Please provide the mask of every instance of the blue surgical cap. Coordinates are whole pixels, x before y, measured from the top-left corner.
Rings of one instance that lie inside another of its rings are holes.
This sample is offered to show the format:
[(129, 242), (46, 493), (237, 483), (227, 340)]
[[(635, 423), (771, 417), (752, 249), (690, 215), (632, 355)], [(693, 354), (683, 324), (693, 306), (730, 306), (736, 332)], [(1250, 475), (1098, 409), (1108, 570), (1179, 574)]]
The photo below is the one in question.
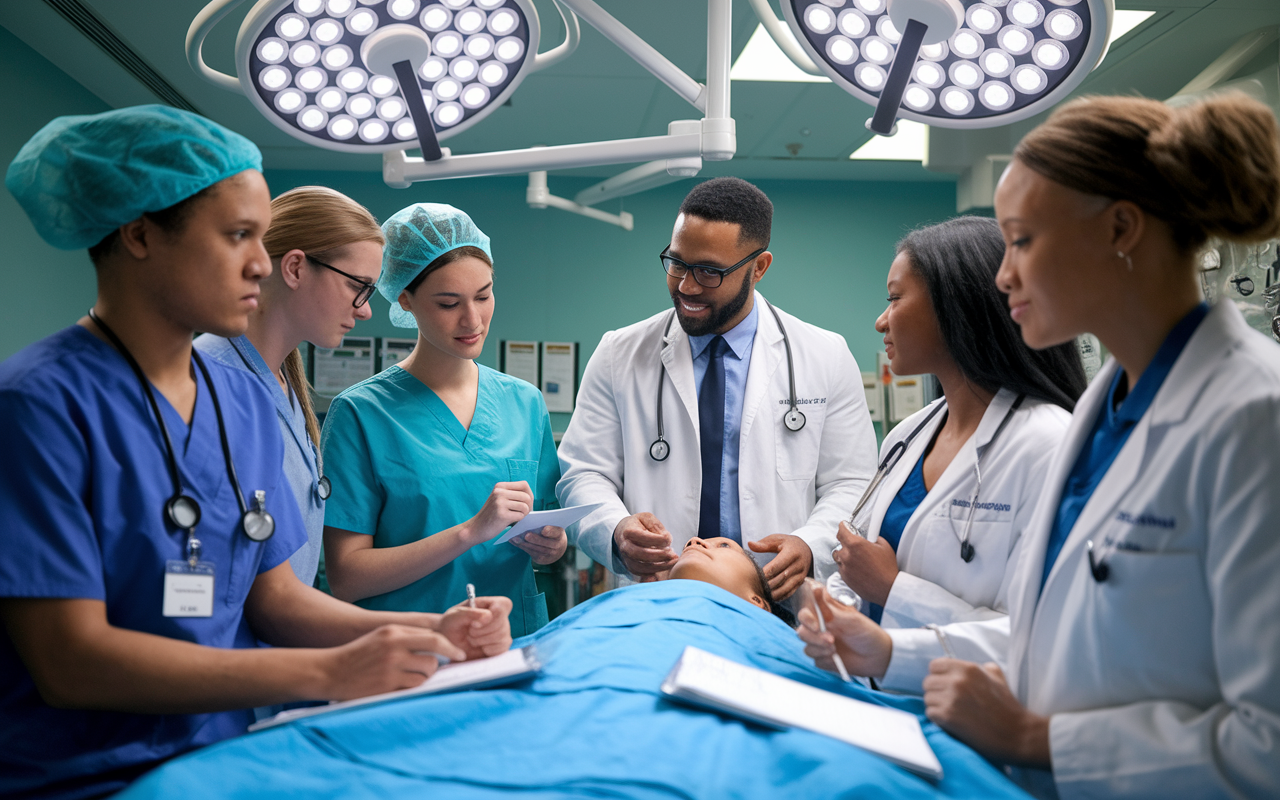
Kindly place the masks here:
[(476, 246), (492, 259), (489, 237), (482, 232), (465, 212), (446, 204), (418, 203), (398, 211), (381, 226), (387, 242), (384, 249), (382, 272), (377, 284), (380, 292), (390, 303), (390, 320), (396, 327), (417, 328), (416, 319), (399, 305), (398, 296), (427, 266), (444, 253), (465, 246)]
[(248, 169), (261, 170), (261, 154), (256, 146), (246, 138), (196, 114), (162, 105), (143, 105), (93, 115), (58, 117), (45, 126), (24, 145), (7, 170), (5, 183), (44, 240), (58, 249), (71, 250), (93, 247), (113, 231), (147, 213), (163, 210), (226, 178)]

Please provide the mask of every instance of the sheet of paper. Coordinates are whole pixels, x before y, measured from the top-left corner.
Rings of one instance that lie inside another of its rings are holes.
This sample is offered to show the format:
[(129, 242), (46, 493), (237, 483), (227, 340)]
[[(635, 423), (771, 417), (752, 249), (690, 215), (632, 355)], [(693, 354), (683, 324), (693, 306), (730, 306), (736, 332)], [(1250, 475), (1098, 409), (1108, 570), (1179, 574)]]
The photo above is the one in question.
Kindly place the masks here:
[(688, 647), (662, 687), (663, 693), (772, 726), (803, 728), (860, 747), (912, 771), (935, 778), (942, 777), (941, 765), (925, 738), (917, 717), (910, 713), (865, 702), (817, 688), (727, 659), (693, 647)]
[(445, 692), (455, 689), (471, 687), (478, 688), (516, 679), (537, 672), (540, 668), (535, 648), (531, 645), (523, 648), (513, 649), (497, 656), (472, 661), (452, 663), (442, 666), (430, 677), (414, 688), (319, 706), (282, 711), (273, 717), (259, 721), (248, 727), (250, 732), (325, 713), (418, 695)]
[(538, 343), (534, 341), (503, 341), (502, 346), (502, 371), (510, 375), (527, 381), (535, 386), (539, 386), (539, 366)]
[(577, 374), (577, 344), (572, 342), (563, 343), (546, 342), (542, 343), (542, 362), (541, 389), (549, 412), (572, 412), (574, 408)]
[(538, 530), (545, 526), (566, 527), (578, 521), (604, 504), (598, 503), (559, 509), (531, 512), (492, 542), (496, 545), (506, 542), (515, 537), (528, 532)]

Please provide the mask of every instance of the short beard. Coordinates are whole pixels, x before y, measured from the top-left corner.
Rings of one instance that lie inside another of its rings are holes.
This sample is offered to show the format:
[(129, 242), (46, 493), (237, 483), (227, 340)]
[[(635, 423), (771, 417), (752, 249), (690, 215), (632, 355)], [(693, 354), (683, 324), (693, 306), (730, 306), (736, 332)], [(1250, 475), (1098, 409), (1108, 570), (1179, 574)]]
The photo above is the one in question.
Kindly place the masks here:
[(720, 307), (711, 307), (711, 312), (705, 320), (694, 320), (686, 317), (680, 306), (680, 292), (671, 290), (671, 296), (680, 325), (687, 335), (692, 337), (718, 333), (725, 324), (741, 311), (754, 289), (754, 285), (749, 275), (743, 282), (739, 293)]

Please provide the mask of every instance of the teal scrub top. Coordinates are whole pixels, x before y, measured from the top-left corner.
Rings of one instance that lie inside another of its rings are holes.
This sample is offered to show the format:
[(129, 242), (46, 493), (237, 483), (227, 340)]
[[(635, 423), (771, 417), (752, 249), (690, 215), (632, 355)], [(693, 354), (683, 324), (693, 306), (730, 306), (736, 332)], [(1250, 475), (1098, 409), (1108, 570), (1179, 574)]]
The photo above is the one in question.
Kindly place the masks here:
[[(468, 431), (431, 389), (397, 365), (342, 392), (331, 404), (322, 430), (321, 451), (333, 491), (325, 507), (325, 525), (375, 537), (373, 547), (402, 546), (467, 521), (480, 510), (497, 482), (526, 480), (534, 494), (535, 510), (557, 507), (554, 490), (560, 474), (547, 407), (536, 386), (480, 365), (476, 408)], [(466, 598), (466, 583), (473, 583), (479, 595), (506, 596), (512, 600), (511, 628), (514, 638), (532, 633), (548, 622), (545, 597), (537, 590), (530, 556), (509, 543), (495, 544), (491, 541), (476, 545), (447, 565), (404, 588), (358, 601), (358, 606), (380, 610), (441, 612)]]

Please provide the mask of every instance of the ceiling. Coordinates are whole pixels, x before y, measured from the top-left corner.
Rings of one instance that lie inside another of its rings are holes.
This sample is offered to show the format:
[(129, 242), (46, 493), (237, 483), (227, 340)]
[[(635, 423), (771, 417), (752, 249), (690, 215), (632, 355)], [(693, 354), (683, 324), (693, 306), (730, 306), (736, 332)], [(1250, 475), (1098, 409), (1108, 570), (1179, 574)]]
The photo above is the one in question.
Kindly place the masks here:
[[(456, 154), (663, 134), (670, 120), (696, 118), (701, 115), (584, 22), (580, 47), (567, 61), (525, 79), (507, 107), (500, 108), (481, 123), (445, 142)], [(707, 164), (702, 175), (733, 174), (752, 179), (781, 178), (864, 180), (954, 180), (945, 159), (932, 158), (933, 172), (916, 163), (849, 161), (848, 156), (871, 136), (863, 126), (872, 109), (831, 84), (733, 82), (731, 111), (737, 125), (738, 152), (732, 163)], [(1157, 11), (1153, 17), (1113, 45), (1103, 64), (1083, 83), (1080, 92), (1137, 93), (1158, 98), (1171, 96), (1240, 37), (1262, 26), (1280, 24), (1280, 0), (1118, 0), (1121, 8)], [(322, 151), (290, 138), (259, 115), (245, 98), (204, 82), (186, 64), (183, 43), (189, 23), (204, 5), (203, 0), (79, 0), (198, 111), (252, 138), (263, 150), (267, 168), (380, 171), (379, 157)], [(0, 23), (111, 106), (156, 102), (156, 95), (71, 25), (44, 0), (2, 0)], [(602, 6), (698, 81), (705, 80), (705, 4), (691, 0), (599, 0)], [(235, 35), (252, 2), (246, 2), (215, 29), (205, 44), (205, 60), (216, 69), (232, 73)], [(733, 52), (736, 57), (758, 24), (747, 0), (733, 0)], [(543, 50), (553, 47), (563, 36), (563, 24), (549, 0), (535, 0), (543, 25)], [(605, 177), (626, 168), (610, 166), (564, 173)]]

